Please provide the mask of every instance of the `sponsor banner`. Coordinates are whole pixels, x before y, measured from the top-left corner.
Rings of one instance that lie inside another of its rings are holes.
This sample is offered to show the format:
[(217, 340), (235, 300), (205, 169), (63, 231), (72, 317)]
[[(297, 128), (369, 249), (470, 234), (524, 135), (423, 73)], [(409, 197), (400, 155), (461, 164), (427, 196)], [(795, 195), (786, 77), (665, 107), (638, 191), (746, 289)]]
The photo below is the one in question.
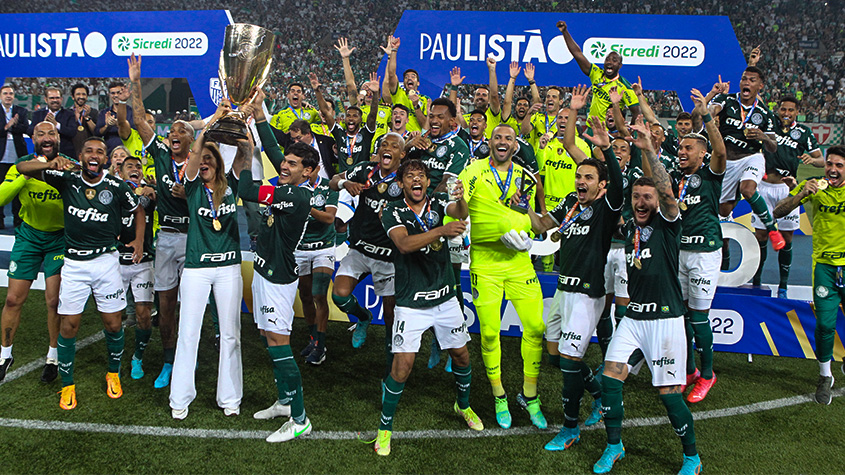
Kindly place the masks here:
[[(497, 70), (499, 84), (508, 84), (508, 63), (515, 61), (521, 63), (531, 62), (536, 66), (535, 79), (539, 85), (573, 86), (588, 81), (569, 52), (556, 24), (560, 20), (566, 21), (571, 34), (589, 60), (600, 67), (609, 52), (614, 51), (623, 56), (622, 76), (634, 82), (639, 75), (648, 89), (687, 91), (691, 88), (709, 88), (721, 73), (723, 79), (737, 81), (746, 63), (732, 27), (727, 17), (703, 16), (644, 15), (518, 12), (446, 12), (405, 10), (394, 34), (401, 39), (401, 46), (397, 54), (397, 69), (399, 76), (405, 69), (414, 69), (420, 73), (420, 91), (437, 98), (445, 84), (450, 83), (449, 72), (454, 66), (459, 66), (467, 84), (487, 84), (489, 79), (485, 58), (492, 56), (500, 63)], [(688, 111), (692, 106), (687, 94), (678, 94)], [(517, 85), (527, 85), (524, 75), (517, 77)], [(384, 74), (386, 58), (381, 63), (380, 74)]]
[(212, 115), (222, 94), (217, 79), (218, 64), (226, 25), (233, 23), (229, 12), (224, 10), (201, 11), (54, 13), (34, 14), (3, 14), (0, 23), (0, 83), (7, 77), (109, 77), (124, 78), (128, 76), (126, 57), (134, 53), (143, 57), (142, 72), (144, 77), (167, 78), (186, 78), (190, 84), (198, 109), (203, 116)]

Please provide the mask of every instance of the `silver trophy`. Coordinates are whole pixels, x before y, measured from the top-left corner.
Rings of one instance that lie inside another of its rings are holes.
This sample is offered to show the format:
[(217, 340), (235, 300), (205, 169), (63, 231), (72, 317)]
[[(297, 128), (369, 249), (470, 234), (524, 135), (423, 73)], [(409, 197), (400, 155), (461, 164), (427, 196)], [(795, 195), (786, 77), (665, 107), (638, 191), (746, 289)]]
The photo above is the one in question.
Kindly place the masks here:
[[(253, 91), (263, 86), (270, 72), (275, 37), (271, 31), (254, 25), (246, 24), (231, 24), (226, 27), (223, 48), (221, 52), (219, 67), (219, 77), (222, 90), (234, 106), (239, 106), (250, 102), (253, 98)], [(209, 125), (205, 135), (209, 139), (223, 144), (235, 145), (239, 139), (248, 139), (246, 117), (241, 111), (233, 111)]]

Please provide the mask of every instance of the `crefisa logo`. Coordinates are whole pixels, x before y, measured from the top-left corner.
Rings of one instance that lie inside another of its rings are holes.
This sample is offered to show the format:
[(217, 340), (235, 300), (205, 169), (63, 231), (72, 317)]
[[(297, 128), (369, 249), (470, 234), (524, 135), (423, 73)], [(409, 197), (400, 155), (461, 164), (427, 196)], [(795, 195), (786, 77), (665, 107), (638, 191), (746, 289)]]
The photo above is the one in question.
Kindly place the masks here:
[(100, 58), (105, 52), (109, 43), (101, 32), (88, 32), (83, 38), (78, 27), (65, 28), (64, 32), (20, 33), (5, 33), (0, 36), (0, 58), (19, 58), (76, 57), (87, 57)]

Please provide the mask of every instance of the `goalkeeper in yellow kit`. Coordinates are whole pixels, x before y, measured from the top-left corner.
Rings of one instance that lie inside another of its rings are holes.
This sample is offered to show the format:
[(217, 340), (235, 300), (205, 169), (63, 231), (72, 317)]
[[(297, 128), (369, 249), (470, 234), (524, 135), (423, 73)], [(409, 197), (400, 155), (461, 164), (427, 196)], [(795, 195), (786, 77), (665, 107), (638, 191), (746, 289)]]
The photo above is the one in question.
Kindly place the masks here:
[[(520, 201), (520, 192), (530, 189), (527, 182), (533, 182), (532, 174), (510, 160), (518, 147), (515, 130), (510, 125), (502, 124), (494, 128), (490, 140), (490, 160), (477, 160), (462, 171), (459, 177), (464, 185), (471, 225), (470, 269), (473, 297), (480, 325), (482, 356), (495, 398), (496, 420), (502, 428), (508, 429), (512, 422), (505, 390), (501, 379), (500, 312), (503, 295), (512, 303), (520, 318), (523, 329), (521, 352), (524, 364), (524, 377), (523, 390), (517, 397), (517, 402), (528, 411), (532, 423), (540, 429), (547, 428), (547, 422), (541, 411), (537, 388), (544, 329), (542, 292), (528, 253), (532, 242), (527, 233), (531, 228), (529, 216), (512, 209), (511, 204)], [(530, 198), (521, 202), (531, 202)]]

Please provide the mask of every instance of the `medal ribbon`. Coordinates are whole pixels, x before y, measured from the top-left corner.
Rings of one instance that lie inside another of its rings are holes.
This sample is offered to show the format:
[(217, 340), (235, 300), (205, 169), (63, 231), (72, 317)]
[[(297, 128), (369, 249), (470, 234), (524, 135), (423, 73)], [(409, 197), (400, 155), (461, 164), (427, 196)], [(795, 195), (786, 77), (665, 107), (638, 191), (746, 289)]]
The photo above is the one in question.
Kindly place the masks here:
[(304, 110), (301, 106), (299, 114), (292, 106), (289, 106), (289, 108), (297, 118), (298, 119), (302, 119), (303, 110)]
[(378, 164), (369, 172), (367, 179), (364, 189), (368, 189), (374, 186), (376, 186), (393, 178), (396, 176), (396, 171), (392, 172), (388, 175), (377, 182), (372, 183), (372, 178), (375, 173), (381, 168)]
[(755, 98), (754, 104), (750, 108), (747, 113), (745, 110), (745, 106), (740, 102), (739, 97), (739, 93), (737, 93), (737, 100), (740, 106), (740, 111), (742, 120), (739, 129), (741, 130), (745, 128), (745, 125), (748, 121), (759, 102), (759, 97)]
[(682, 179), (679, 185), (680, 190), (679, 195), (678, 201), (679, 203), (683, 201), (686, 195), (689, 184), (689, 177), (685, 175)]
[[(345, 143), (346, 141), (347, 155), (348, 157), (352, 157), (353, 153), (353, 149), (354, 145), (357, 141), (357, 134), (351, 136), (347, 134), (346, 133)], [(350, 144), (350, 136), (352, 140), (351, 145)]]
[(483, 139), (479, 140), (477, 145), (474, 143), (476, 142), (471, 139), (470, 140), (470, 144), (471, 155), (474, 155), (475, 151), (484, 143), (484, 139), (482, 138)]
[(175, 160), (171, 158), (175, 182), (178, 184), (181, 184), (184, 177), (185, 172), (185, 168), (184, 163), (181, 169), (178, 168)]
[(424, 216), (426, 217), (424, 222), (407, 201), (405, 198), (405, 203), (408, 207), (414, 214), (417, 221), (420, 225), (424, 232), (428, 232), (432, 228), (433, 228), (435, 223), (430, 219), (431, 211), (431, 200), (427, 196), (426, 200), (426, 204)]
[(139, 186), (139, 185), (127, 180), (128, 181), (125, 181), (130, 188), (134, 190)]
[(505, 182), (503, 183), (499, 175), (497, 170), (494, 166), (492, 160), (489, 161), (489, 166), (493, 174), (496, 181), (497, 185), (502, 193), (499, 199), (501, 201), (505, 200), (507, 193), (509, 189), (513, 174), (514, 167), (512, 162), (509, 168), (507, 176)]
[(555, 125), (557, 117), (555, 114), (555, 116), (551, 121), (550, 123), (549, 118), (549, 117), (547, 112), (544, 112), (545, 118), (545, 126), (546, 132), (549, 132), (551, 127)]
[(212, 219), (213, 221), (218, 219), (217, 212), (217, 211), (214, 205), (213, 198), (213, 194), (212, 190), (209, 189), (207, 185), (204, 185), (204, 187), (212, 214)]
[(573, 206), (567, 213), (565, 217), (562, 225), (558, 228), (557, 232), (562, 233), (572, 225), (576, 220), (588, 207), (581, 210), (578, 214), (573, 217), (573, 215), (580, 204), (576, 202)]
[(641, 253), (640, 244), (640, 240), (641, 228), (637, 225), (635, 232), (633, 240), (635, 258), (640, 259)]
[(437, 138), (432, 138), (432, 143), (437, 144), (449, 139), (457, 134), (457, 130), (453, 130), (448, 133), (441, 136)]

